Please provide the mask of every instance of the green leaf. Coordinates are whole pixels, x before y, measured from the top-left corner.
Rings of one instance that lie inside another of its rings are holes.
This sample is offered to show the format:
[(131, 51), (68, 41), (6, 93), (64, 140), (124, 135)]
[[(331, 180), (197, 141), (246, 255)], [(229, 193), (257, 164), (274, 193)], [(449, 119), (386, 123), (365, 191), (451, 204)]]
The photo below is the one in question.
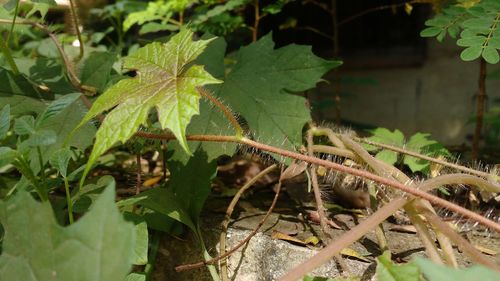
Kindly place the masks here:
[(477, 280), (486, 281), (495, 281), (500, 280), (500, 275), (499, 273), (480, 265), (475, 265), (469, 268), (465, 269), (458, 269), (436, 264), (428, 260), (422, 258), (418, 258), (411, 262), (420, 269), (425, 276), (427, 281), (440, 281), (444, 280), (463, 281)]
[(52, 130), (37, 130), (37, 131), (30, 135), (30, 136), (23, 144), (28, 146), (31, 147), (44, 146), (48, 146), (53, 144), (56, 143), (57, 139), (57, 133)]
[(66, 177), (67, 177), (67, 168), (69, 161), (72, 156), (72, 152), (69, 148), (65, 147), (60, 149), (53, 153), (49, 160), (50, 164), (60, 172), (61, 176)]
[(462, 37), (461, 39), (457, 40), (457, 45), (460, 46), (466, 47), (475, 46), (482, 46), (486, 40), (486, 38), (485, 36), (473, 35), (475, 36), (467, 37)]
[(368, 131), (374, 135), (370, 137), (367, 139), (376, 142), (402, 147), (404, 143), (404, 136), (402, 132), (397, 129), (393, 132), (385, 128), (375, 128), (377, 129), (370, 130)]
[(78, 99), (81, 95), (80, 93), (75, 93), (71, 94), (65, 95), (60, 98), (57, 99), (48, 105), (44, 112), (38, 117), (37, 118), (36, 123), (36, 127), (38, 127), (42, 125), (46, 120), (58, 114)]
[(8, 104), (6, 104), (2, 109), (0, 112), (0, 140), (4, 139), (8, 132), (10, 127), (10, 105)]
[(117, 57), (115, 53), (109, 52), (92, 52), (89, 56), (84, 62), (82, 71), (80, 76), (82, 84), (88, 85), (97, 88), (99, 92), (102, 92), (110, 79), (113, 65)]
[(476, 59), (480, 57), (481, 55), (482, 50), (482, 46), (472, 46), (463, 50), (460, 55), (461, 59), (465, 61), (471, 61)]
[(375, 157), (380, 160), (381, 160), (390, 165), (394, 165), (397, 161), (398, 155), (398, 153), (393, 151), (387, 150), (383, 150), (379, 152), (378, 152)]
[(420, 36), (423, 37), (434, 37), (438, 35), (442, 30), (441, 28), (433, 26), (434, 27), (429, 27), (421, 31)]
[[(184, 164), (176, 161), (169, 162), (169, 166), (171, 173), (171, 177), (167, 188), (156, 188), (142, 193), (131, 198), (130, 204), (138, 204), (155, 211), (168, 216), (184, 224), (196, 233), (199, 216), (202, 208), (211, 189), (211, 181), (216, 173), (216, 161), (207, 162), (207, 156), (204, 152), (196, 151), (193, 157), (190, 158), (188, 162)], [(192, 176), (193, 171), (196, 171), (196, 176)], [(119, 204), (124, 206), (124, 203)]]
[(36, 281), (41, 280), (67, 280), (92, 281), (123, 280), (131, 268), (135, 241), (135, 231), (132, 225), (125, 222), (114, 204), (114, 185), (110, 185), (96, 202), (90, 211), (77, 222), (67, 227), (62, 227), (56, 222), (49, 202), (41, 203), (36, 201), (26, 192), (20, 191), (10, 200), (0, 203), (0, 219), (5, 231), (2, 254), (0, 258), (0, 276), (6, 280)]
[[(409, 264), (399, 265), (393, 263), (391, 259), (390, 251), (385, 251), (381, 256), (377, 257), (376, 280), (381, 281), (421, 281), (420, 274), (418, 267), (413, 264)], [(443, 280), (448, 280), (447, 278)], [(449, 280), (454, 280), (453, 278)]]
[(14, 132), (18, 135), (29, 135), (35, 133), (35, 120), (33, 116), (23, 116), (16, 119), (15, 118), (14, 127)]
[[(220, 110), (205, 98), (200, 100), (200, 114), (193, 117), (187, 128), (187, 134), (192, 135), (234, 135), (234, 128), (230, 125), (228, 120)], [(206, 49), (195, 61), (196, 64), (204, 65), (206, 70), (213, 76), (218, 79), (224, 78), (224, 60), (226, 45), (224, 38), (220, 37), (210, 42)], [(190, 141), (188, 144), (191, 151), (202, 150), (206, 152), (208, 157), (209, 162), (222, 155), (232, 155), (236, 150), (237, 145), (233, 143), (222, 143), (208, 142)], [(170, 142), (168, 149), (173, 152), (171, 159), (187, 163), (189, 156), (182, 149), (177, 140)], [(208, 39), (209, 35), (204, 35), (201, 39)], [(211, 85), (204, 87), (209, 90), (213, 88)]]
[(500, 58), (497, 49), (490, 46), (485, 46), (482, 53), (482, 57), (486, 60), (485, 61), (491, 64), (495, 64), (499, 62), (500, 60)]
[(146, 274), (144, 273), (130, 273), (125, 279), (125, 281), (146, 281)]
[(188, 65), (201, 54), (210, 40), (200, 40), (192, 42), (192, 31), (184, 29), (165, 44), (153, 43), (147, 45), (124, 59), (124, 68), (137, 70), (137, 77), (121, 80), (110, 88), (94, 102), (92, 107), (80, 124), (81, 126), (100, 113), (115, 107), (106, 117), (96, 135), (96, 141), (88, 162), (82, 181), (98, 157), (119, 141), (124, 142), (130, 138), (146, 120), (151, 109), (156, 108), (161, 127), (170, 129), (179, 141), (184, 150), (189, 153), (185, 133), (186, 128), (192, 116), (199, 113), (199, 103), (200, 95), (195, 88), (207, 84), (221, 83), (221, 81), (214, 78), (199, 65)]
[(133, 223), (135, 227), (136, 235), (136, 241), (134, 251), (134, 260), (133, 264), (138, 265), (145, 265), (148, 261), (148, 227), (143, 217), (138, 215), (134, 213), (126, 212), (124, 215), (125, 220)]
[(275, 146), (288, 149), (292, 149), (302, 144), (302, 129), (305, 123), (311, 120), (309, 109), (305, 98), (289, 92), (297, 93), (315, 87), (325, 73), (341, 64), (341, 62), (324, 60), (314, 55), (311, 51), (311, 47), (305, 46), (291, 45), (275, 50), (272, 35), (268, 34), (258, 41), (240, 49), (237, 55), (237, 61), (225, 81), (216, 92), (231, 108), (242, 115), (248, 123), (257, 138), (266, 143)]
[(16, 157), (18, 156), (18, 152), (17, 151), (12, 149), (9, 147), (0, 147), (0, 167), (2, 167), (13, 162)]

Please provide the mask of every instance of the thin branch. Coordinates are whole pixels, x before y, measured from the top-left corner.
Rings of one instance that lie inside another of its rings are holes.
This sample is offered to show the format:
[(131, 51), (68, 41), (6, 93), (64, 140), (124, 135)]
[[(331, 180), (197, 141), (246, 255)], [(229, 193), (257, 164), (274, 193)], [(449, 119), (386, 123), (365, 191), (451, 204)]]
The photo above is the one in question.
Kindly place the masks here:
[(230, 250), (223, 254), (217, 257), (207, 261), (197, 262), (199, 263), (187, 264), (178, 266), (174, 269), (178, 272), (198, 268), (208, 264), (213, 264), (220, 260), (225, 258), (232, 254), (245, 244), (255, 235), (265, 222), (269, 216), (272, 212), (275, 206), (281, 190), (282, 181), (280, 180), (277, 185), (276, 192), (275, 196), (268, 210), (263, 218), (250, 234), (237, 245)]

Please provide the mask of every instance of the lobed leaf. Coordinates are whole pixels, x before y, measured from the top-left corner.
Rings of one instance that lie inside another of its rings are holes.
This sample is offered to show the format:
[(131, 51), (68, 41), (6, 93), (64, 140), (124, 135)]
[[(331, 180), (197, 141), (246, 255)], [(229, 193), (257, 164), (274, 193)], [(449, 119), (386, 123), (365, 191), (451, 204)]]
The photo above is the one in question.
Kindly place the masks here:
[(124, 59), (123, 67), (138, 72), (135, 77), (121, 80), (110, 88), (97, 99), (79, 126), (80, 126), (104, 111), (116, 107), (107, 115), (96, 134), (96, 141), (83, 176), (82, 181), (99, 156), (118, 142), (125, 142), (138, 130), (140, 126), (146, 123), (149, 112), (155, 107), (158, 114), (158, 119), (162, 129), (168, 128), (176, 137), (183, 149), (189, 153), (185, 132), (187, 126), (194, 115), (199, 114), (199, 103), (200, 95), (195, 88), (207, 84), (221, 83), (222, 81), (214, 78), (200, 66), (190, 64), (200, 55), (211, 40), (204, 40), (192, 41), (193, 32), (185, 29), (171, 38), (168, 43), (152, 43), (138, 50), (133, 54)]
[(105, 190), (93, 206), (91, 210), (77, 222), (67, 227), (59, 226), (55, 219), (49, 202), (40, 203), (34, 200), (29, 193), (22, 191), (18, 192), (11, 200), (0, 202), (0, 220), (5, 230), (2, 255), (0, 257), (0, 275), (3, 280), (20, 280), (27, 281), (50, 280), (96, 281), (123, 280), (131, 268), (135, 238), (135, 231), (132, 225), (125, 222), (114, 203), (114, 184)]

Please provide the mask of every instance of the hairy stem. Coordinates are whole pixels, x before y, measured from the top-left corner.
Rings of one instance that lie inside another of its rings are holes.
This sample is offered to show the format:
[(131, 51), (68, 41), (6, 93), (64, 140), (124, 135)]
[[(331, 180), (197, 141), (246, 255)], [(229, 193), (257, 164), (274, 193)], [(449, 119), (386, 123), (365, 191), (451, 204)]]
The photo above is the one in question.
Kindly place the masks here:
[(197, 87), (198, 92), (204, 97), (206, 98), (220, 110), (225, 116), (233, 127), (235, 131), (235, 136), (238, 137), (242, 137), (243, 135), (243, 130), (238, 122), (232, 113), (230, 109), (221, 102), (219, 100), (209, 93), (209, 91), (202, 87)]
[[(500, 232), (500, 224), (499, 224), (469, 210), (421, 190), (415, 185), (408, 186), (394, 180), (381, 177), (366, 171), (360, 170), (314, 157), (286, 150), (251, 140), (244, 137), (240, 139), (234, 136), (208, 135), (191, 135), (186, 137), (188, 141), (231, 142), (246, 145), (265, 151), (278, 154), (287, 157), (323, 166), (327, 168), (361, 177), (385, 185), (393, 187), (402, 191), (429, 201), (435, 204), (460, 214), (477, 222), (495, 231)], [(156, 139), (174, 140), (176, 136), (169, 134), (157, 134), (142, 132), (137, 132), (135, 136)], [(493, 185), (484, 180), (477, 178), (476, 181), (481, 183), (482, 186)], [(437, 179), (445, 176), (440, 176), (433, 179)], [(426, 180), (423, 184), (427, 182)]]

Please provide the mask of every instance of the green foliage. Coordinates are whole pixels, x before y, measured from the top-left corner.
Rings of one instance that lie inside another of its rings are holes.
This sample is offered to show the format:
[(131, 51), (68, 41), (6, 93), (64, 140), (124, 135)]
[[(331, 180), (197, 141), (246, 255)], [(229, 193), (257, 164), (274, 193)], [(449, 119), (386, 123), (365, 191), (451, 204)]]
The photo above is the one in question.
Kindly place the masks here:
[(415, 264), (410, 264), (398, 265), (392, 262), (391, 255), (389, 251), (385, 251), (381, 256), (377, 257), (376, 279), (379, 281), (421, 281), (419, 269)]
[(214, 78), (199, 65), (188, 65), (201, 54), (210, 40), (204, 40), (192, 41), (192, 32), (186, 29), (174, 36), (167, 44), (152, 43), (138, 50), (133, 54), (125, 58), (123, 68), (137, 70), (137, 77), (124, 79), (115, 84), (97, 99), (79, 126), (83, 125), (102, 112), (115, 107), (106, 117), (96, 134), (96, 141), (88, 162), (82, 181), (99, 156), (119, 141), (125, 142), (136, 132), (141, 125), (145, 124), (150, 110), (156, 108), (161, 127), (170, 129), (179, 141), (184, 150), (189, 151), (185, 135), (186, 128), (192, 116), (199, 113), (199, 101), (200, 95), (195, 88), (207, 84), (220, 83), (221, 81)]
[[(402, 148), (432, 157), (443, 156), (450, 157), (451, 155), (448, 150), (436, 141), (429, 138), (431, 134), (421, 133), (415, 133), (406, 143), (403, 133), (397, 129), (393, 132), (385, 128), (377, 128), (369, 131), (373, 136), (366, 138), (371, 141), (394, 146)], [(412, 172), (429, 172), (430, 165), (429, 161), (406, 155), (400, 155), (394, 151), (386, 149), (381, 149), (372, 145), (365, 145), (365, 147), (368, 151), (377, 152), (375, 157), (391, 165), (395, 165), (399, 161), (399, 157), (402, 157), (402, 163), (408, 166)]]
[(447, 6), (442, 12), (426, 22), (427, 28), (421, 32), (421, 36), (426, 37), (436, 37), (441, 42), (447, 33), (454, 39), (460, 31), (460, 39), (457, 40), (457, 45), (465, 47), (460, 56), (465, 61), (470, 61), (481, 57), (489, 63), (494, 64), (498, 63), (500, 59), (498, 52), (500, 49), (500, 33), (499, 29), (500, 15), (500, 2), (496, 0), (483, 0), (470, 7), (466, 8), (458, 4)]
[(0, 219), (5, 231), (2, 254), (0, 258), (0, 274), (4, 280), (87, 280), (91, 281), (102, 280), (123, 280), (131, 268), (133, 260), (133, 247), (135, 240), (135, 231), (132, 225), (125, 222), (114, 204), (114, 185), (110, 185), (103, 193), (89, 212), (76, 223), (68, 227), (61, 227), (54, 219), (52, 208), (48, 202), (41, 203), (37, 202), (26, 192), (20, 192), (10, 200), (0, 203)]
[(302, 129), (305, 123), (311, 120), (309, 108), (306, 104), (306, 99), (295, 93), (307, 90), (314, 87), (325, 73), (341, 64), (341, 61), (331, 61), (322, 59), (314, 55), (309, 47), (305, 46), (291, 45), (275, 50), (271, 35), (268, 34), (256, 42), (240, 49), (236, 55), (236, 62), (222, 84), (214, 93), (223, 99), (234, 110), (243, 116), (253, 132), (260, 140), (274, 146), (292, 149), (302, 144)]
[(480, 265), (475, 265), (469, 268), (465, 269), (458, 269), (436, 264), (428, 260), (421, 258), (416, 258), (412, 263), (418, 267), (428, 281), (439, 281), (443, 280), (464, 281), (474, 280), (489, 281), (495, 281), (500, 279), (500, 275), (499, 273)]

